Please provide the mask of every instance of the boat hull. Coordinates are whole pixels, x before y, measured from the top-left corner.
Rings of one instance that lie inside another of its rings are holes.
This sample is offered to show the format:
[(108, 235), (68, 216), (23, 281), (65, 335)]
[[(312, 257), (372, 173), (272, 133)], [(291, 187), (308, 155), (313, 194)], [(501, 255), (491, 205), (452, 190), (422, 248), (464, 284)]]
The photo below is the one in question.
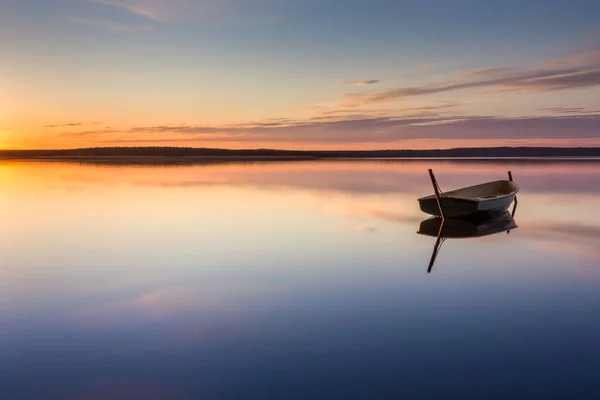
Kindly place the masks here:
[[(480, 201), (449, 197), (441, 197), (440, 199), (444, 211), (445, 217), (452, 218), (457, 218), (471, 216), (475, 217), (487, 214), (492, 214), (501, 213), (507, 211), (515, 198), (516, 194), (512, 194), (504, 197)], [(419, 200), (420, 208), (425, 213), (436, 216), (441, 216), (438, 205), (437, 199), (434, 197)]]
[[(495, 181), (446, 192), (439, 197), (445, 218), (458, 218), (500, 213), (507, 211), (517, 195), (519, 188), (514, 182), (505, 180), (501, 181)], [(418, 199), (422, 211), (428, 214), (436, 216), (441, 216), (438, 204), (438, 200), (434, 194)]]

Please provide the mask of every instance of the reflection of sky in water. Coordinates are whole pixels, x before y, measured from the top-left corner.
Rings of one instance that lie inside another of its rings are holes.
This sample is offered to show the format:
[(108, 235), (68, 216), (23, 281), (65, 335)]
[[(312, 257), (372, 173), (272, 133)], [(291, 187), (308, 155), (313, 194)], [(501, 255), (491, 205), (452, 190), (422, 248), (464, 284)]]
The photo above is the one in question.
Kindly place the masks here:
[[(599, 311), (600, 219), (594, 211), (599, 199), (600, 163), (350, 162), (320, 162), (237, 164), (185, 167), (105, 167), (62, 164), (0, 163), (0, 376), (1, 398), (332, 398), (447, 397), (451, 393), (480, 398), (600, 394), (594, 384), (600, 361), (600, 347), (595, 340), (600, 330), (595, 314)], [(510, 168), (522, 189), (514, 232), (470, 240), (448, 239), (441, 251), (432, 274), (425, 274), (435, 239), (415, 234), (422, 218), (415, 197), (431, 192), (426, 168), (433, 167), (443, 188), (448, 189), (503, 177)]]

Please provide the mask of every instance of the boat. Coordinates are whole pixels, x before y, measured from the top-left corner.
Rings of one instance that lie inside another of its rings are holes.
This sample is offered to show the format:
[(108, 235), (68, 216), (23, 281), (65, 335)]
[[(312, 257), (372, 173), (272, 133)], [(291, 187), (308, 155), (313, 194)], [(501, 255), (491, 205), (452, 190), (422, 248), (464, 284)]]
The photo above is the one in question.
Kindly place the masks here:
[(429, 170), (434, 188), (435, 194), (419, 198), (418, 200), (421, 210), (426, 213), (435, 216), (440, 216), (446, 218), (479, 217), (486, 215), (505, 212), (514, 201), (519, 190), (518, 185), (512, 181), (512, 174), (509, 173), (511, 180), (500, 180), (476, 185), (445, 192), (440, 190), (432, 171)]
[(476, 219), (462, 219), (448, 218), (444, 220), (438, 217), (431, 217), (421, 222), (418, 230), (418, 234), (434, 237), (440, 236), (446, 238), (463, 239), (481, 237), (512, 230), (517, 228), (516, 222), (510, 212), (507, 211), (490, 215), (486, 218)]
[(442, 245), (448, 239), (463, 239), (478, 238), (505, 232), (509, 233), (518, 227), (514, 218), (517, 206), (517, 202), (515, 202), (512, 212), (506, 211), (502, 213), (488, 214), (475, 219), (431, 217), (421, 222), (417, 233), (423, 235), (437, 237), (433, 250), (428, 267), (427, 272), (431, 273), (432, 270)]

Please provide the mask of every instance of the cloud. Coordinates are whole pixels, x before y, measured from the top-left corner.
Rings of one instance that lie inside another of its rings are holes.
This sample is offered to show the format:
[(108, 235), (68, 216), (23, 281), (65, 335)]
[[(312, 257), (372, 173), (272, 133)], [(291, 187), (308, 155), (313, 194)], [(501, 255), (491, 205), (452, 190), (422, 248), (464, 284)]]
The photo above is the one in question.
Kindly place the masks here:
[(580, 51), (574, 54), (570, 57), (566, 59), (562, 59), (550, 61), (545, 65), (554, 66), (577, 65), (581, 65), (600, 64), (600, 48), (589, 48), (584, 51)]
[(375, 84), (380, 82), (380, 80), (365, 80), (363, 81), (349, 81), (341, 82), (342, 85), (355, 86), (362, 86)]
[(402, 112), (415, 113), (420, 113), (440, 112), (438, 111), (454, 108), (460, 105), (460, 103), (454, 102), (447, 102), (443, 103), (429, 106), (411, 107), (406, 108), (402, 108)]
[(454, 75), (454, 79), (463, 79), (468, 78), (488, 75), (492, 75), (500, 72), (504, 72), (513, 69), (509, 67), (489, 67), (491, 68), (479, 69), (465, 72)]
[(593, 40), (600, 39), (600, 29), (593, 29), (585, 31), (582, 35), (583, 40), (584, 39), (588, 39)]
[(504, 89), (512, 90), (552, 91), (579, 88), (590, 87), (600, 85), (600, 68), (596, 70), (568, 72), (551, 74), (545, 76), (528, 79), (518, 79), (500, 84), (499, 86)]
[[(406, 98), (459, 90), (492, 87), (504, 90), (530, 90), (539, 91), (560, 90), (595, 86), (600, 84), (600, 64), (592, 66), (581, 66), (533, 71), (522, 71), (515, 74), (480, 80), (465, 80), (457, 82), (453, 80), (442, 82), (427, 83), (419, 86), (405, 87), (372, 92), (352, 93), (347, 94), (341, 104), (348, 106), (359, 106), (399, 100)], [(482, 74), (480, 69), (479, 75), (472, 75), (473, 71), (462, 75), (478, 76)], [(495, 72), (507, 70), (498, 68)], [(488, 69), (486, 74), (494, 74)]]
[(61, 124), (47, 125), (43, 127), (46, 128), (51, 128), (68, 127), (76, 127), (81, 126), (84, 124), (82, 123), (68, 123), (66, 124)]
[(362, 109), (358, 112), (356, 107), (342, 108), (337, 108), (325, 109), (317, 108), (318, 116), (310, 118), (311, 121), (326, 120), (353, 119), (358, 119), (387, 116), (392, 114), (401, 115), (405, 117), (431, 117), (436, 116), (443, 112), (446, 112), (453, 108), (460, 106), (463, 103), (446, 101), (426, 106), (406, 107), (394, 110), (376, 109), (372, 110)]
[(587, 110), (581, 107), (551, 107), (547, 108), (543, 108), (539, 111), (546, 111), (555, 114), (563, 115), (567, 114), (576, 114), (580, 115), (587, 114), (600, 114), (600, 110)]
[[(600, 113), (592, 114), (576, 114), (537, 116), (514, 118), (495, 116), (467, 115), (436, 115), (432, 114), (426, 115), (343, 117), (337, 119), (258, 122), (226, 126), (190, 125), (173, 125), (141, 126), (120, 131), (113, 129), (73, 132), (63, 133), (65, 137), (97, 136), (97, 143), (129, 144), (140, 143), (213, 142), (226, 141), (245, 143), (269, 142), (290, 143), (391, 143), (409, 140), (424, 140), (428, 139), (445, 140), (470, 139), (479, 140), (492, 139), (517, 140), (544, 139), (548, 140), (561, 139), (600, 139)], [(110, 134), (111, 137), (101, 137)]]
[(427, 82), (421, 85), (355, 93), (347, 93), (339, 104), (343, 107), (355, 107), (399, 101), (408, 98), (455, 91), (472, 89), (493, 88), (500, 91), (516, 90), (539, 91), (553, 91), (592, 87), (600, 84), (600, 48), (588, 48), (587, 50), (577, 53), (566, 59), (556, 60), (545, 64), (545, 68), (539, 69), (519, 69), (508, 66), (495, 66), (458, 73), (445, 80)]
[[(81, 136), (79, 137), (92, 136), (99, 136), (114, 133), (120, 133), (124, 131), (109, 127), (104, 127), (106, 128), (93, 130), (76, 131), (62, 132), (60, 135), (63, 137), (76, 137)], [(59, 125), (54, 127), (60, 127)]]

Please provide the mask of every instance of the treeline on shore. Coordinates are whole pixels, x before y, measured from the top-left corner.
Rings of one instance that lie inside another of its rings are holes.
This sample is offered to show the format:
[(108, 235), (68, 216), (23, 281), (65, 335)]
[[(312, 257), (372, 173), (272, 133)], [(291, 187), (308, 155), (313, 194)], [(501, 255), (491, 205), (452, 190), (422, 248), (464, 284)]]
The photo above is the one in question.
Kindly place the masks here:
[(506, 147), (464, 148), (421, 150), (313, 150), (306, 151), (294, 150), (255, 149), (241, 150), (206, 148), (178, 147), (99, 147), (95, 148), (89, 148), (54, 150), (0, 150), (0, 157), (7, 158), (73, 158), (124, 157), (264, 157), (350, 158), (406, 158), (449, 157), (474, 157), (478, 158), (493, 157), (600, 157), (600, 147), (585, 147), (571, 148), (549, 147)]

